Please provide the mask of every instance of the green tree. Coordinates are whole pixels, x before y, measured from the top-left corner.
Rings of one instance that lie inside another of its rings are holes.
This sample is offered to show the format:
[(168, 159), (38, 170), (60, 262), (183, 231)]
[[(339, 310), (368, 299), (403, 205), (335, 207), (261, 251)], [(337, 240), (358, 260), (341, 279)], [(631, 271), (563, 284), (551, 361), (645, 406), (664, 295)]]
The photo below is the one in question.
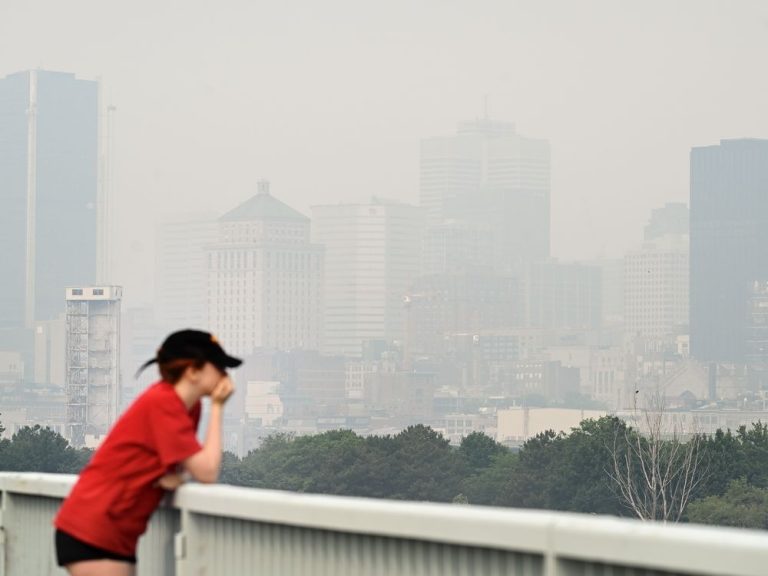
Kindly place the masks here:
[(519, 462), (514, 471), (513, 498), (510, 503), (516, 506), (592, 513), (621, 514), (624, 510), (612, 487), (608, 473), (611, 461), (608, 448), (619, 420), (611, 417), (604, 417), (597, 420), (585, 420), (568, 435), (551, 431), (540, 434), (524, 444), (519, 455)]
[(359, 474), (364, 470), (360, 464), (365, 461), (364, 440), (349, 430), (337, 430), (314, 436), (301, 437), (296, 441), (301, 450), (299, 458), (307, 460), (308, 466), (300, 466), (301, 462), (297, 462), (297, 468), (302, 470), (307, 479), (303, 491), (330, 494), (359, 495), (364, 491)]
[(89, 462), (94, 452), (93, 449), (86, 448), (74, 449), (70, 447), (66, 450), (70, 459), (68, 466), (65, 466), (62, 472), (76, 474), (80, 472)]
[(470, 474), (475, 474), (490, 466), (495, 458), (500, 455), (508, 452), (508, 449), (488, 436), (481, 432), (474, 432), (463, 438), (459, 448), (459, 455), (463, 459)]
[(695, 493), (695, 498), (724, 494), (731, 482), (738, 478), (747, 476), (747, 470), (749, 465), (746, 460), (743, 440), (746, 430), (735, 435), (730, 430), (726, 431), (718, 429), (713, 435), (704, 438), (702, 447), (708, 467), (709, 473)]
[(241, 477), (242, 464), (240, 459), (233, 453), (225, 450), (222, 455), (222, 459), (219, 477), (219, 482), (225, 484), (238, 485), (242, 485), (243, 481)]
[(731, 482), (723, 496), (710, 496), (693, 502), (688, 506), (687, 517), (690, 522), (747, 528), (768, 529), (768, 489), (750, 485), (744, 477)]
[(1, 422), (0, 425), (0, 471), (10, 470), (8, 462), (8, 455), (7, 453), (10, 442), (9, 440), (1, 437), (5, 430)]
[(389, 497), (397, 499), (450, 502), (460, 491), (461, 480), (464, 472), (463, 463), (451, 447), (449, 441), (429, 427), (422, 425), (415, 425), (407, 428), (393, 437), (394, 448), (388, 456), (389, 468), (388, 476), (390, 492)]
[(702, 447), (707, 465), (708, 473), (695, 493), (697, 499), (713, 496), (722, 496), (734, 480), (744, 478), (749, 485), (768, 489), (768, 430), (765, 424), (758, 422), (749, 427), (741, 426), (735, 432), (718, 430), (714, 434), (703, 439)]
[(240, 473), (240, 482), (247, 486), (297, 491), (336, 494), (348, 494), (357, 492), (358, 488), (350, 472), (359, 462), (364, 451), (362, 439), (350, 431), (340, 430), (312, 436), (295, 437), (289, 434), (279, 434), (268, 437), (262, 444), (260, 448), (249, 453), (242, 461)]
[(10, 471), (20, 471), (60, 473), (77, 473), (89, 457), (89, 452), (76, 450), (69, 445), (66, 439), (50, 429), (37, 425), (33, 427), (23, 427), (13, 435), (8, 445), (3, 451), (3, 469)]
[(737, 436), (742, 446), (743, 458), (743, 464), (746, 479), (749, 484), (763, 488), (768, 488), (768, 425), (762, 423), (758, 421), (749, 428), (742, 426), (737, 430)]
[(477, 473), (465, 478), (462, 484), (461, 493), (465, 495), (470, 504), (500, 506), (515, 506), (522, 500), (519, 493), (523, 486), (520, 480), (518, 454), (508, 451), (496, 456), (490, 465)]
[(394, 474), (392, 466), (397, 465), (395, 455), (397, 448), (394, 438), (388, 434), (384, 436), (369, 436), (364, 439), (362, 458), (353, 464), (350, 474), (356, 489), (355, 495), (377, 498), (391, 498), (394, 490), (393, 483)]

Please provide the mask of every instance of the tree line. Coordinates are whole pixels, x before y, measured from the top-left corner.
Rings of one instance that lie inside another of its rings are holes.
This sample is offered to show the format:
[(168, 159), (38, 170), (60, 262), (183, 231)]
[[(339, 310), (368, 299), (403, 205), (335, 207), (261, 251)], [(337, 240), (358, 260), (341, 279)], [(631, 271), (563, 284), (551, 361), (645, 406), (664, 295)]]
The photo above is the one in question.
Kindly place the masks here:
[[(680, 454), (679, 440), (665, 440), (658, 446), (650, 446), (619, 418), (605, 417), (595, 420), (586, 420), (567, 434), (548, 431), (529, 440), (518, 450), (511, 450), (481, 433), (471, 433), (456, 448), (432, 428), (421, 425), (412, 426), (395, 435), (363, 437), (345, 429), (307, 436), (278, 433), (265, 439), (260, 447), (241, 459), (226, 452), (219, 481), (240, 486), (301, 492), (405, 500), (444, 502), (554, 510), (636, 517), (640, 514), (625, 497), (616, 477), (620, 472), (635, 483), (639, 498), (673, 499), (679, 496), (679, 484), (662, 482), (661, 492), (651, 493), (644, 485), (645, 468), (638, 462), (619, 470), (615, 464), (640, 458), (644, 447), (659, 454), (661, 468), (677, 465), (669, 455)], [(714, 435), (698, 437), (698, 466), (685, 503), (670, 516), (656, 515), (647, 518), (768, 529), (768, 426), (759, 423), (733, 431), (718, 431)], [(87, 462), (91, 451), (73, 449), (62, 436), (39, 426), (21, 429), (9, 440), (0, 440), (0, 471), (32, 471), (76, 474)]]
[[(39, 472), (77, 474), (89, 461), (92, 451), (87, 449), (74, 449), (65, 438), (50, 429), (37, 425), (33, 427), (24, 427), (14, 434), (11, 439), (0, 439), (0, 471)], [(0, 423), (0, 436), (6, 430)]]

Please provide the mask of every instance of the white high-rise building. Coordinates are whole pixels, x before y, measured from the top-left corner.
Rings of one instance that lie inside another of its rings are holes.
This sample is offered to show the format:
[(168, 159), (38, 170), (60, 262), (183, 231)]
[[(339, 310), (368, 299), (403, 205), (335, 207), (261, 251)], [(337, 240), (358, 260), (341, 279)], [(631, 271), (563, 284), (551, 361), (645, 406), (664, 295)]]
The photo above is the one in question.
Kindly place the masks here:
[(35, 326), (34, 382), (64, 387), (66, 380), (66, 364), (65, 360), (66, 352), (66, 316), (63, 312), (59, 318), (53, 320), (37, 322)]
[(450, 136), (429, 138), (422, 141), (421, 150), (420, 203), (424, 210), (428, 226), (440, 226), (447, 219), (457, 219), (487, 229), (495, 248), (493, 257), (500, 268), (509, 268), (520, 260), (548, 258), (550, 251), (550, 149), (546, 140), (523, 137), (516, 132), (513, 124), (485, 119), (460, 124), (457, 133)]
[(120, 402), (120, 311), (123, 288), (115, 286), (88, 286), (66, 289), (66, 360), (67, 435), (72, 445), (94, 447), (102, 439), (117, 418)]
[(423, 219), (421, 210), (411, 205), (392, 203), (374, 199), (369, 203), (313, 206), (312, 241), (325, 247), (325, 264), (323, 336), (321, 349), (322, 353), (361, 357), (363, 342), (369, 340), (401, 341), (405, 334), (405, 317), (404, 298), (419, 269), (423, 231)]
[(158, 326), (163, 333), (186, 328), (205, 329), (207, 321), (207, 263), (205, 257), (205, 247), (214, 244), (217, 239), (218, 224), (214, 215), (204, 214), (162, 224), (157, 228), (155, 301)]
[(628, 253), (624, 260), (624, 290), (625, 296), (624, 311), (625, 329), (628, 336), (655, 339), (687, 333), (689, 317), (689, 237), (685, 234), (668, 234), (645, 243), (641, 249)]
[(299, 349), (318, 350), (321, 330), (321, 318), (323, 259), (322, 248), (310, 244), (310, 221), (307, 217), (273, 197), (269, 192), (269, 184), (261, 180), (257, 194), (219, 219), (217, 241), (206, 249), (208, 308), (208, 326), (233, 354), (245, 356), (260, 348), (287, 350)]

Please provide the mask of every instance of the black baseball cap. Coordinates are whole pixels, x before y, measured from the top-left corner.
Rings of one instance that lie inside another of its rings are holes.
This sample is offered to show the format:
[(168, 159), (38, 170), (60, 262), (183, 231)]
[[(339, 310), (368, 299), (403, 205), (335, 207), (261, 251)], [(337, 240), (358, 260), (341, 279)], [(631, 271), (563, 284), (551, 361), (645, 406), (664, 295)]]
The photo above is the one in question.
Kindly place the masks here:
[(188, 329), (175, 332), (168, 336), (157, 351), (156, 357), (149, 360), (141, 366), (137, 373), (141, 373), (145, 368), (154, 363), (180, 359), (190, 359), (208, 362), (221, 369), (236, 368), (242, 364), (242, 360), (231, 356), (226, 353), (214, 335), (210, 333), (197, 330)]

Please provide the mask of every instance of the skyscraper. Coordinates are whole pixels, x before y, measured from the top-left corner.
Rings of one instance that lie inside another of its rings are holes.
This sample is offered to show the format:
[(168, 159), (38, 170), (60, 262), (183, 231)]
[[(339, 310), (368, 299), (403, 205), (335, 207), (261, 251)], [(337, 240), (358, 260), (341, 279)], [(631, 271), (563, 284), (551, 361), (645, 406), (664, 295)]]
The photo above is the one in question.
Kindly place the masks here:
[(235, 355), (249, 355), (259, 348), (283, 350), (317, 350), (319, 346), (321, 314), (323, 260), (322, 249), (310, 243), (309, 218), (270, 195), (268, 182), (261, 180), (257, 194), (219, 219), (219, 236), (217, 242), (207, 248), (208, 288), (208, 316), (210, 328)]
[(690, 227), (689, 220), (689, 211), (688, 206), (684, 203), (666, 203), (663, 207), (652, 210), (651, 217), (644, 230), (644, 241), (651, 241), (667, 235), (688, 235)]
[(597, 266), (578, 263), (565, 263), (554, 260), (530, 263), (527, 267), (525, 275), (526, 324), (531, 327), (550, 329), (578, 329), (589, 330), (599, 328), (602, 318), (601, 271)]
[(312, 208), (312, 240), (325, 248), (324, 316), (323, 323), (324, 333), (321, 350), (325, 353), (361, 357), (363, 342), (370, 340), (402, 340), (405, 335), (405, 316), (404, 299), (418, 271), (423, 223), (421, 212), (417, 207), (373, 199), (369, 204), (347, 204), (316, 206)]
[(689, 239), (687, 234), (666, 234), (645, 242), (640, 249), (629, 252), (624, 258), (624, 307), (625, 329), (628, 336), (660, 340), (668, 337), (687, 333), (689, 312)]
[(743, 363), (745, 357), (749, 320), (749, 303), (754, 287), (768, 280), (768, 139), (721, 140), (719, 145), (693, 148), (691, 152), (690, 183), (690, 308), (691, 356), (702, 361)]
[(161, 332), (166, 333), (188, 327), (203, 329), (207, 323), (207, 264), (205, 250), (217, 241), (219, 224), (215, 216), (202, 214), (177, 221), (164, 222), (158, 227), (157, 234), (155, 285), (156, 319)]
[(550, 149), (546, 140), (523, 137), (517, 133), (513, 124), (485, 119), (460, 124), (456, 135), (424, 139), (421, 145), (420, 203), (425, 212), (427, 226), (440, 226), (447, 220), (458, 220), (476, 226), (481, 233), (490, 235), (496, 267), (503, 271), (512, 267), (521, 261), (548, 258), (550, 251)]
[(65, 311), (63, 292), (67, 286), (92, 283), (96, 280), (97, 246), (99, 138), (98, 131), (98, 86), (96, 82), (78, 79), (72, 74), (34, 70), (10, 75), (0, 80), (0, 261), (3, 267), (3, 280), (0, 284), (0, 349), (18, 345), (24, 329), (31, 329), (36, 321), (50, 320)]

